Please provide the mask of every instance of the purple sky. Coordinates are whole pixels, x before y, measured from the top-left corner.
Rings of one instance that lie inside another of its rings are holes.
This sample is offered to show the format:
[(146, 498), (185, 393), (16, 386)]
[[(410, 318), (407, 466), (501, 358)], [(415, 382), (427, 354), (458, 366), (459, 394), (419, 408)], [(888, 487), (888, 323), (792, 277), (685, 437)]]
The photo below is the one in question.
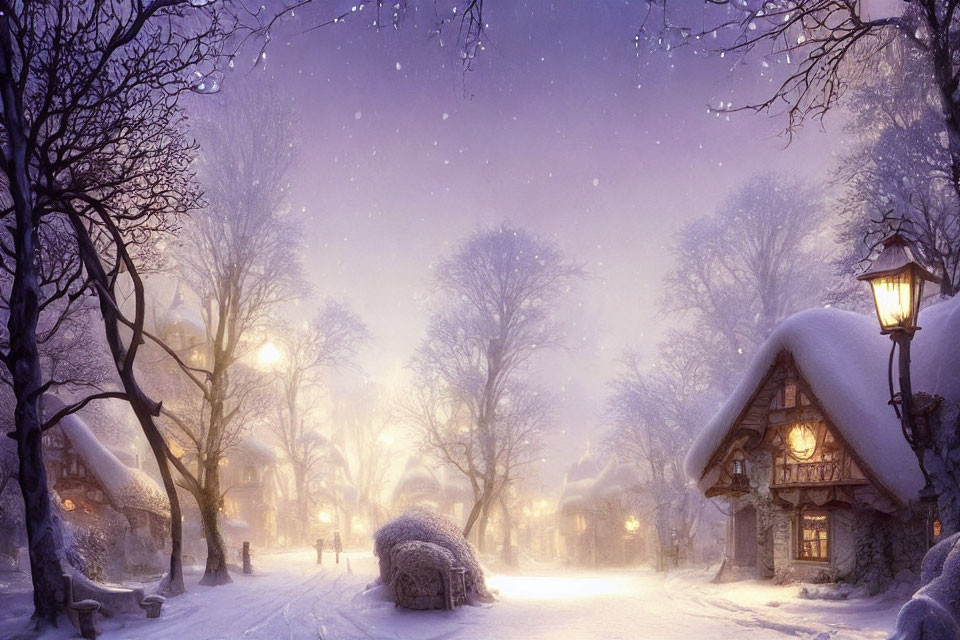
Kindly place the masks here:
[(649, 352), (668, 322), (657, 314), (660, 280), (672, 264), (668, 248), (672, 234), (687, 220), (710, 212), (731, 188), (756, 171), (773, 168), (819, 179), (828, 173), (841, 126), (835, 117), (825, 133), (810, 125), (788, 148), (777, 134), (784, 120), (744, 113), (721, 119), (707, 113), (706, 105), (761, 96), (770, 88), (769, 70), (753, 64), (732, 69), (731, 60), (694, 54), (690, 48), (667, 54), (637, 56), (632, 43), (642, 3), (536, 1), (488, 3), (489, 47), (465, 84), (450, 46), (442, 50), (426, 33), (433, 19), (412, 10), (401, 31), (370, 29), (373, 14), (301, 35), (274, 39), (263, 71), (295, 98), (302, 117), (301, 160), (293, 178), (292, 205), (308, 214), (306, 269), (318, 292), (346, 300), (368, 323), (376, 341), (362, 357), (368, 374), (387, 378), (406, 363), (423, 333), (427, 318), (432, 264), (475, 227), (509, 220), (555, 240), (571, 257), (586, 264), (593, 276), (574, 292), (562, 312), (568, 320), (570, 350), (544, 358), (543, 382), (564, 399), (558, 433), (544, 475), (560, 473), (598, 431), (605, 383), (616, 370), (620, 351), (629, 344)]

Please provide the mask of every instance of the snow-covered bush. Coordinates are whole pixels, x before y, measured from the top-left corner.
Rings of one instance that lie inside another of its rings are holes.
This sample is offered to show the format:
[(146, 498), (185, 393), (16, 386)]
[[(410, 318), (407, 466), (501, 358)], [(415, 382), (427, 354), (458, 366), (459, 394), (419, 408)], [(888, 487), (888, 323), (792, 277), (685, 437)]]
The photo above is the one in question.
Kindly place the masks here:
[(473, 547), (466, 539), (457, 525), (449, 519), (429, 509), (418, 507), (407, 512), (380, 528), (374, 535), (374, 551), (379, 560), (380, 578), (381, 583), (390, 585), (394, 577), (395, 569), (392, 565), (392, 550), (397, 545), (412, 541), (430, 542), (444, 548), (450, 552), (458, 565), (466, 569), (467, 603), (493, 601), (492, 596), (486, 586), (483, 572)]
[(955, 533), (930, 549), (923, 561), (921, 572), (923, 586), (903, 607), (898, 614), (896, 631), (890, 636), (890, 640), (955, 640), (960, 637), (960, 533)]

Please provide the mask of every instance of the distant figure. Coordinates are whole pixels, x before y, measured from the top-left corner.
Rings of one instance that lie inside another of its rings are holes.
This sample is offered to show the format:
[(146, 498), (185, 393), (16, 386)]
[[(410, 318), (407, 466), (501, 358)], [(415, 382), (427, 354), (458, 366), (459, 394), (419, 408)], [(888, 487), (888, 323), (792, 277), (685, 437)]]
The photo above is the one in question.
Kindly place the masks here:
[(339, 557), (342, 550), (342, 544), (341, 535), (339, 531), (334, 531), (334, 549), (336, 556), (336, 564), (339, 564)]

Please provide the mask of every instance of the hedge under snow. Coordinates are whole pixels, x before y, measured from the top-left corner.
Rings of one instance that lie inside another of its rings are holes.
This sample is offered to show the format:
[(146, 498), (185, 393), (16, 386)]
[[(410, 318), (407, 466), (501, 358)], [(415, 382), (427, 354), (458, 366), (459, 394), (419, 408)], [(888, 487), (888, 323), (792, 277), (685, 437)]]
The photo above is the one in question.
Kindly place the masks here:
[(383, 526), (374, 535), (374, 552), (379, 560), (380, 582), (389, 585), (393, 577), (393, 568), (391, 564), (391, 551), (398, 544), (413, 541), (420, 541), (433, 543), (450, 551), (458, 564), (467, 570), (466, 582), (468, 603), (483, 602), (491, 602), (493, 598), (486, 586), (483, 570), (480, 565), (473, 547), (465, 537), (459, 527), (450, 519), (427, 508), (416, 507)]

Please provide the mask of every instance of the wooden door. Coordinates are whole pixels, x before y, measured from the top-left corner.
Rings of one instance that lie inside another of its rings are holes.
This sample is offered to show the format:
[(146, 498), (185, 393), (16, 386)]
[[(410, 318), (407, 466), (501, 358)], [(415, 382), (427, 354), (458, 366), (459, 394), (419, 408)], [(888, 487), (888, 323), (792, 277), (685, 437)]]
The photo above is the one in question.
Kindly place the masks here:
[(734, 564), (741, 566), (756, 566), (757, 558), (757, 516), (755, 507), (748, 505), (735, 513), (734, 520)]

